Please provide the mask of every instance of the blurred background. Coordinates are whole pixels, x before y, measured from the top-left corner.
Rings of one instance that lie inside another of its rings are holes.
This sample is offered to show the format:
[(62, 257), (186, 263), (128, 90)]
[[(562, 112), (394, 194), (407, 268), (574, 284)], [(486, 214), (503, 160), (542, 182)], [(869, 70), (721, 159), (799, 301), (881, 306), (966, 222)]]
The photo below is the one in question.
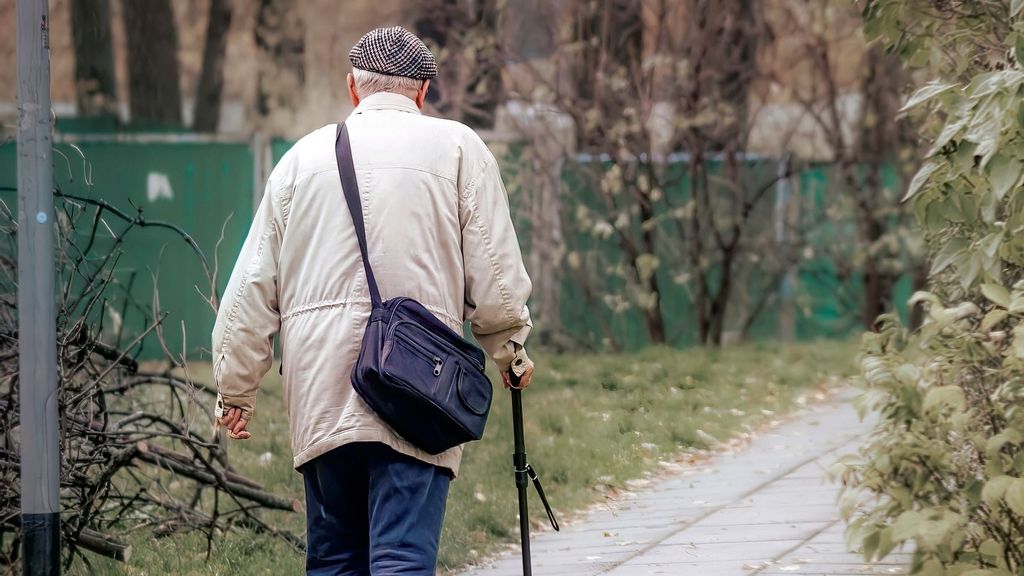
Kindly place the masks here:
[[(144, 209), (147, 216), (177, 222), (220, 267), (216, 280), (222, 288), (270, 170), (295, 139), (322, 125), (343, 120), (351, 109), (344, 87), (348, 49), (371, 27), (400, 24), (424, 37), (439, 59), (440, 77), (432, 84), (427, 113), (459, 120), (477, 129), (499, 157), (535, 290), (532, 302), (539, 342), (553, 350), (630, 350), (653, 344), (714, 346), (751, 339), (803, 340), (847, 337), (872, 325), (879, 313), (895, 310), (912, 322), (904, 303), (925, 277), (920, 244), (898, 199), (915, 166), (915, 129), (898, 112), (912, 80), (896, 59), (864, 40), (860, 9), (854, 2), (815, 0), (171, 0), (51, 0), (52, 87), (58, 154), (54, 177), (61, 190)], [(190, 356), (203, 356), (214, 315), (194, 288), (205, 280), (192, 252), (163, 249), (179, 239), (155, 233), (143, 235), (119, 263), (117, 275), (147, 302), (157, 281), (162, 307), (169, 315), (167, 342)], [(1, 185), (14, 185), (15, 65), (14, 0), (0, 0)]]
[[(915, 571), (964, 560), (1018, 574), (1024, 558), (1018, 523), (1024, 516), (1024, 326), (1023, 114), (1024, 0), (49, 0), (58, 258), (57, 263), (64, 560), (70, 574), (287, 574), (299, 570), (303, 560), (302, 479), (293, 468), (278, 367), (264, 377), (251, 441), (228, 444), (211, 424), (215, 390), (208, 348), (218, 302), (271, 172), (293, 143), (314, 128), (344, 120), (352, 110), (345, 86), (349, 48), (372, 27), (402, 25), (425, 39), (440, 63), (424, 112), (465, 122), (481, 135), (498, 158), (533, 287), (531, 349), (539, 374), (526, 399), (529, 448), (558, 514), (570, 518), (647, 486), (668, 469), (690, 470), (800, 414), (816, 419), (828, 398), (851, 409), (850, 382), (867, 389), (857, 408), (880, 413), (875, 430), (840, 474), (844, 487), (871, 494), (872, 507), (841, 506), (851, 547), (879, 558), (916, 537)], [(19, 552), (17, 250), (15, 0), (0, 0), (0, 573), (16, 573)], [(459, 481), (453, 484), (439, 562), (444, 575), (484, 562), (519, 537), (508, 461), (512, 419), (498, 393), (484, 439), (467, 449)]]

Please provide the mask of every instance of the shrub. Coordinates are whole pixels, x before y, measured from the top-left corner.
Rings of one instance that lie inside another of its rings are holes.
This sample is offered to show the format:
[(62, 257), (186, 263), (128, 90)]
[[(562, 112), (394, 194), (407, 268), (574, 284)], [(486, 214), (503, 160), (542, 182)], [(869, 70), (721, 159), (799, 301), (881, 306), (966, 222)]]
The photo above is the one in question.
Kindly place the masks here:
[(933, 255), (929, 291), (916, 294), (912, 302), (925, 308), (928, 316), (920, 330), (908, 333), (893, 316), (881, 317), (879, 332), (865, 335), (862, 362), (866, 391), (860, 400), (861, 410), (879, 412), (878, 426), (860, 453), (843, 458), (837, 471), (845, 487), (841, 504), (850, 524), (848, 536), (870, 558), (882, 558), (900, 544), (914, 543), (913, 574), (983, 575), (1024, 574), (1024, 291), (1024, 69), (1024, 23), (1020, 19), (1024, 2), (1017, 0), (872, 0), (865, 2), (866, 31), (906, 58), (908, 65), (932, 72), (935, 78), (911, 97), (904, 109), (930, 114), (925, 128), (931, 147), (907, 194)]

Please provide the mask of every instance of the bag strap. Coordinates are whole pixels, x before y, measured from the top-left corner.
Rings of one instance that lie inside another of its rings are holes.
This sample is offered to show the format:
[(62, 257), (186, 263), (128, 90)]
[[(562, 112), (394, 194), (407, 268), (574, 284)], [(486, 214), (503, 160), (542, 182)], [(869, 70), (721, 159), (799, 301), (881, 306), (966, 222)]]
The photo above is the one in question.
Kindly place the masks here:
[(560, 527), (552, 509), (546, 497), (546, 495), (541, 484), (539, 476), (528, 462), (526, 465), (526, 471), (533, 483), (544, 507), (551, 525), (555, 531), (560, 531)]
[(337, 163), (344, 195), (348, 208), (351, 214), (359, 245), (360, 252), (373, 308), (380, 308), (382, 303), (378, 287), (368, 257), (364, 223), (357, 181), (352, 157), (351, 146), (347, 128), (344, 123), (339, 123), (335, 147)]

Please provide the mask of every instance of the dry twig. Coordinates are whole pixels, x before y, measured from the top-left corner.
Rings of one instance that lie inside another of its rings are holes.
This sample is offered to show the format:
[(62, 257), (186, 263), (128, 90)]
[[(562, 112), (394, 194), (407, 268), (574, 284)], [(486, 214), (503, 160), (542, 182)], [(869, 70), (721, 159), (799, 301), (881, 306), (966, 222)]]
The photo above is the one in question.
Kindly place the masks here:
[[(145, 526), (157, 537), (196, 530), (206, 535), (209, 548), (216, 537), (230, 530), (244, 530), (279, 538), (300, 549), (304, 543), (296, 535), (270, 527), (258, 516), (263, 509), (299, 511), (299, 502), (267, 492), (260, 484), (231, 470), (219, 438), (201, 436), (189, 423), (195, 417), (208, 418), (214, 389), (173, 371), (158, 373), (140, 371), (137, 359), (144, 345), (166, 352), (169, 367), (185, 366), (184, 354), (172, 355), (159, 330), (165, 315), (159, 311), (159, 295), (154, 293), (149, 306), (139, 303), (132, 294), (134, 276), (121, 280), (113, 270), (126, 247), (126, 238), (150, 226), (171, 230), (180, 236), (196, 254), (211, 293), (202, 300), (215, 305), (215, 263), (212, 271), (194, 238), (171, 223), (146, 220), (138, 208), (133, 216), (101, 200), (58, 192), (58, 376), (60, 380), (62, 536), (66, 564), (87, 551), (126, 562), (133, 552), (120, 536)], [(0, 202), (0, 359), (0, 565), (12, 572), (18, 569), (20, 509), (18, 383), (17, 281), (13, 266), (17, 255), (17, 220)], [(112, 310), (119, 314), (119, 325), (112, 329), (103, 325)], [(131, 326), (144, 326), (133, 334)]]

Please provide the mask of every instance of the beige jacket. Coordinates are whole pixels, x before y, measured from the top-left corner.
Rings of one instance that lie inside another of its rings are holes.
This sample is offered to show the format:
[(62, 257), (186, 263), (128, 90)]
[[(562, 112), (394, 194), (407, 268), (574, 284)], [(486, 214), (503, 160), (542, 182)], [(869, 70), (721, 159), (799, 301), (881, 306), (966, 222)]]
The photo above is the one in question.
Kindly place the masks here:
[[(350, 378), (371, 306), (355, 233), (343, 196), (334, 151), (336, 125), (328, 125), (300, 139), (272, 172), (263, 197), (220, 304), (212, 340), (215, 382), (218, 388), (217, 415), (229, 407), (239, 407), (253, 416), (259, 381), (273, 364), (272, 336), (280, 331), (285, 407), (288, 412), (295, 467), (346, 443), (373, 441), (458, 473), (462, 446), (432, 457), (406, 442), (372, 412), (353, 389)], [(347, 120), (364, 215), (370, 260), (384, 300), (402, 295), (415, 298), (458, 332), (468, 319), (475, 337), (501, 370), (507, 368), (530, 332), (531, 322), (526, 304), (531, 288), (509, 212), (508, 200), (494, 157), (474, 131), (459, 123), (421, 115), (413, 101), (395, 93), (380, 93), (365, 98)]]

